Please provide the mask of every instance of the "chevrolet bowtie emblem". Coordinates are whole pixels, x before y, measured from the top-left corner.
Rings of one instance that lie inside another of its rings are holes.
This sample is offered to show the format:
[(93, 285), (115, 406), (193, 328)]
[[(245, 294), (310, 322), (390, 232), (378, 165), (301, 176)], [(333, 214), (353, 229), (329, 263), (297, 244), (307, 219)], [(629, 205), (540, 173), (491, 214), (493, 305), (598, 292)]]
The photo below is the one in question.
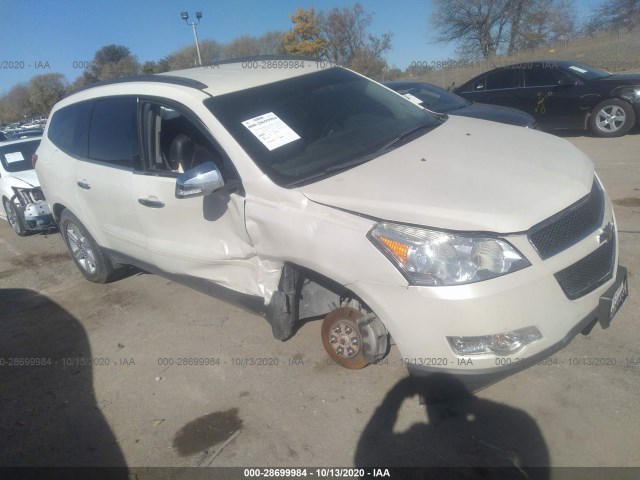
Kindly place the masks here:
[(609, 241), (613, 238), (614, 227), (613, 223), (609, 222), (606, 226), (601, 229), (600, 230), (597, 235), (599, 242), (601, 245), (608, 242)]

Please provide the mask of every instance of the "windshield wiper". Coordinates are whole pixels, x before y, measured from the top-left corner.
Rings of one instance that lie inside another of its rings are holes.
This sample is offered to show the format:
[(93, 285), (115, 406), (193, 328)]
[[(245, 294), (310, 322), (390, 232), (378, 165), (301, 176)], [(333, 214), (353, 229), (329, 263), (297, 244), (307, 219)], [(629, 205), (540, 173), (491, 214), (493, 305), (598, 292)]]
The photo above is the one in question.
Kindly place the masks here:
[[(383, 151), (388, 149), (400, 141), (421, 130), (426, 129), (431, 129), (435, 127), (435, 125), (430, 125), (424, 124), (426, 125), (421, 125), (415, 128), (403, 133), (396, 137), (376, 151), (378, 152)], [(439, 117), (443, 122), (447, 116), (443, 115), (445, 118)], [(442, 114), (437, 114), (440, 115)]]

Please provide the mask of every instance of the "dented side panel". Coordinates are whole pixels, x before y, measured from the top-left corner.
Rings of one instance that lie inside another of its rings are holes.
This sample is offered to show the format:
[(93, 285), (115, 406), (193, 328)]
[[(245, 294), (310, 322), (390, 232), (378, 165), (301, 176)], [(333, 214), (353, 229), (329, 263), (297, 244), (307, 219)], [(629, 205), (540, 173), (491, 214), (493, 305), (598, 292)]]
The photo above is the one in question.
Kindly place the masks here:
[[(360, 279), (406, 287), (407, 282), (398, 271), (370, 242), (366, 236), (374, 221), (309, 201), (298, 190), (274, 189), (265, 178), (264, 183), (256, 182), (246, 186), (246, 226), (256, 252), (262, 262), (289, 262), (316, 272), (341, 285), (353, 283)], [(271, 284), (274, 290), (278, 284)]]
[(244, 197), (223, 189), (208, 196), (179, 199), (175, 198), (175, 178), (140, 175), (133, 175), (133, 197), (153, 199), (165, 203), (162, 208), (151, 208), (136, 202), (135, 209), (138, 220), (144, 233), (153, 265), (170, 274), (185, 275), (209, 280), (236, 291), (248, 294), (265, 296), (264, 282), (271, 284), (272, 267), (263, 265), (257, 255), (244, 225)]

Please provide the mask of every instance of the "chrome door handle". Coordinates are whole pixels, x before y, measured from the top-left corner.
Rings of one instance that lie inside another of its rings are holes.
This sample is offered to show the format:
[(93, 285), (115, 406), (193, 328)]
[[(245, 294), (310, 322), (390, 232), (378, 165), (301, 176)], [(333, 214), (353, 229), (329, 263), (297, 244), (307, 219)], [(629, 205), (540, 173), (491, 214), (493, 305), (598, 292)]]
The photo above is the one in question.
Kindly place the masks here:
[(91, 186), (86, 180), (81, 180), (83, 181), (78, 181), (77, 184), (80, 188), (87, 190), (88, 190), (92, 187)]
[(154, 197), (149, 197), (147, 198), (139, 198), (138, 201), (141, 205), (152, 208), (161, 208), (165, 206), (164, 202)]

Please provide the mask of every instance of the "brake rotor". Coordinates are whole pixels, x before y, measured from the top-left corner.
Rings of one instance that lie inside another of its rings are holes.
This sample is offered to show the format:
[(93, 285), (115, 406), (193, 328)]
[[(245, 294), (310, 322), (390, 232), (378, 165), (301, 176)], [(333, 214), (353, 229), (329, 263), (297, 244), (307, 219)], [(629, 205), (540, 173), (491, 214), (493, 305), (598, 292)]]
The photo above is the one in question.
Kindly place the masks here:
[(357, 322), (364, 314), (356, 309), (345, 307), (341, 307), (327, 314), (323, 321), (321, 332), (323, 345), (328, 354), (331, 359), (341, 366), (348, 369), (359, 369), (363, 368), (369, 364), (364, 358), (364, 344), (360, 330)]

